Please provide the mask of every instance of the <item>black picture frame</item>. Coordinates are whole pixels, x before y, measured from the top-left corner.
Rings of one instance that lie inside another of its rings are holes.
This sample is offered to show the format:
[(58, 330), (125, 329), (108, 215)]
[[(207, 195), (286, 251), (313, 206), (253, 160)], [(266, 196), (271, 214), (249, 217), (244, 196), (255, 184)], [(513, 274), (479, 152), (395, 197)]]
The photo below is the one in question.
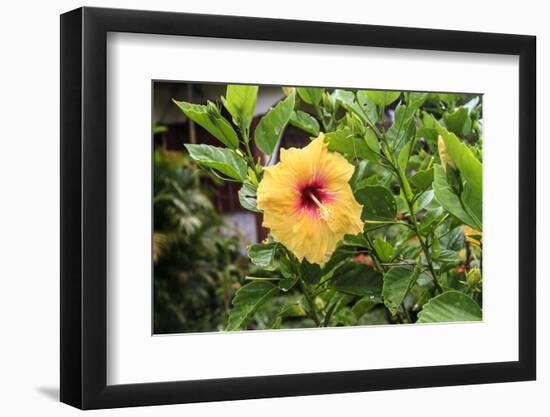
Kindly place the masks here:
[[(536, 377), (536, 82), (536, 38), (532, 36), (287, 20), (95, 8), (84, 7), (61, 15), (61, 362), (61, 401), (79, 408), (88, 409), (320, 394), (532, 380)], [(266, 376), (119, 385), (106, 384), (107, 366), (107, 245), (106, 40), (108, 32), (120, 32), (276, 41), (500, 54), (519, 56), (519, 294), (519, 361), (506, 362)]]

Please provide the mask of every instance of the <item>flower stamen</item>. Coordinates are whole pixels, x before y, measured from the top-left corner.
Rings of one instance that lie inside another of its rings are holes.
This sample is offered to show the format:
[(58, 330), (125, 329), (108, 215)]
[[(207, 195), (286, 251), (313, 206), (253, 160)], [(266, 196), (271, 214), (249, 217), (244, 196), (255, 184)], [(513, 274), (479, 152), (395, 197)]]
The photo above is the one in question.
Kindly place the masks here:
[(317, 205), (319, 214), (322, 219), (328, 222), (331, 218), (331, 213), (329, 209), (323, 204), (322, 204), (314, 194), (313, 192), (309, 192), (309, 196), (316, 205)]

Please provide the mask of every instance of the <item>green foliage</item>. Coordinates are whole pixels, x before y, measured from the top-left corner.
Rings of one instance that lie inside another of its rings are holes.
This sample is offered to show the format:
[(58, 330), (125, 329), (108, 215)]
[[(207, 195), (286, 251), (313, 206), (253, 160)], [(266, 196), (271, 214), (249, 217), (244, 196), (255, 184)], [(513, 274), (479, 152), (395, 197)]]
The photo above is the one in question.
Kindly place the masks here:
[(358, 202), (363, 205), (362, 218), (364, 220), (382, 220), (391, 220), (395, 219), (397, 212), (397, 208), (395, 199), (392, 193), (386, 187), (375, 185), (373, 186), (366, 186), (358, 190), (355, 194), (355, 196)]
[(255, 212), (262, 212), (257, 207), (257, 196), (256, 198), (257, 190), (257, 186), (248, 180), (244, 180), (243, 184), (238, 193), (240, 203), (241, 203), (242, 207), (250, 211)]
[(383, 288), (382, 293), (386, 307), (388, 308), (391, 314), (395, 316), (405, 297), (418, 276), (418, 270), (404, 267), (392, 267), (384, 274), (383, 281)]
[(227, 312), (235, 287), (246, 273), (240, 266), (242, 259), (239, 253), (237, 238), (220, 234), (220, 230), (224, 225), (222, 219), (215, 211), (207, 195), (199, 184), (199, 176), (196, 169), (182, 153), (158, 149), (154, 155), (154, 222), (153, 245), (154, 277), (154, 333), (197, 332), (224, 329), (227, 318)]
[(309, 104), (314, 105), (318, 105), (322, 98), (324, 90), (319, 88), (297, 88), (298, 94), (303, 101)]
[(449, 132), (440, 126), (437, 126), (438, 132), (442, 137), (450, 157), (453, 162), (457, 167), (464, 182), (463, 187), (464, 190), (461, 194), (461, 198), (464, 208), (473, 220), (477, 229), (481, 230), (482, 226), (482, 167), (481, 163), (474, 155), (468, 147), (457, 138), (455, 134)]
[(371, 160), (376, 159), (376, 155), (368, 146), (365, 138), (356, 136), (347, 126), (345, 128), (332, 132), (326, 134), (325, 137), (328, 147), (331, 151), (335, 151), (350, 157)]
[(382, 107), (387, 106), (397, 100), (400, 96), (402, 92), (396, 91), (377, 91), (365, 90), (364, 92), (368, 98), (370, 100), (377, 105)]
[(459, 291), (451, 290), (439, 295), (435, 297), (425, 304), (419, 315), (418, 323), (444, 322), (461, 321), (479, 321), (482, 317), (481, 307), (470, 297), (464, 293)]
[(254, 312), (271, 297), (275, 295), (278, 291), (278, 288), (269, 282), (252, 282), (238, 290), (233, 299), (233, 307), (230, 311), (226, 330), (239, 330), (249, 322)]
[(372, 268), (362, 264), (354, 263), (347, 263), (336, 271), (332, 279), (331, 289), (351, 295), (364, 296), (369, 296), (376, 299), (380, 298), (382, 283), (382, 279), (381, 274)]
[(267, 244), (254, 244), (248, 247), (248, 254), (249, 258), (253, 264), (264, 269), (271, 269), (275, 260), (275, 254), (277, 247), (277, 243), (271, 243)]
[(391, 244), (377, 236), (373, 243), (373, 248), (382, 262), (387, 262), (385, 263), (391, 262), (395, 255), (396, 250)]
[(482, 289), (482, 96), (473, 95), (388, 91), (285, 87), (285, 97), (259, 119), (250, 142), (249, 132), (257, 98), (262, 92), (261, 87), (230, 85), (221, 101), (231, 116), (231, 122), (221, 116), (219, 104), (176, 103), (185, 114), (208, 131), (226, 147), (186, 145), (190, 157), (199, 165), (225, 179), (242, 183), (238, 192), (239, 201), (244, 209), (263, 215), (257, 206), (257, 188), (264, 175), (264, 164), (279, 161), (278, 146), (289, 123), (304, 133), (304, 147), (308, 138), (323, 133), (329, 151), (343, 155), (355, 168), (349, 183), (356, 201), (363, 206), (361, 216), (364, 226), (363, 233), (344, 237), (331, 257), (321, 264), (313, 264), (298, 258), (271, 235), (265, 241), (248, 246), (246, 253), (250, 271), (234, 288), (241, 287), (233, 298), (225, 330), (267, 329), (481, 320)]
[(248, 132), (254, 113), (256, 105), (258, 89), (258, 86), (234, 85), (228, 85), (227, 87), (226, 96), (221, 98), (224, 106), (232, 116), (233, 123), (238, 126), (241, 131), (248, 137)]
[(244, 181), (247, 174), (247, 169), (246, 162), (235, 152), (230, 149), (201, 144), (197, 145), (193, 144), (186, 144), (185, 146), (189, 153), (192, 159), (200, 165), (205, 167), (212, 168), (229, 177), (237, 180)]
[(236, 133), (231, 125), (221, 114), (217, 106), (210, 102), (206, 105), (199, 105), (178, 101), (174, 101), (177, 106), (193, 121), (203, 127), (223, 144), (232, 149), (237, 149), (239, 141)]
[(305, 112), (299, 110), (293, 112), (290, 119), (290, 123), (295, 126), (307, 132), (316, 137), (319, 133), (320, 129), (319, 122), (312, 116)]
[(255, 141), (258, 148), (265, 154), (270, 156), (273, 152), (277, 143), (279, 140), (283, 131), (291, 117), (294, 108), (295, 100), (295, 95), (291, 93), (288, 97), (278, 103), (275, 107), (270, 109), (264, 117), (260, 121), (255, 131)]

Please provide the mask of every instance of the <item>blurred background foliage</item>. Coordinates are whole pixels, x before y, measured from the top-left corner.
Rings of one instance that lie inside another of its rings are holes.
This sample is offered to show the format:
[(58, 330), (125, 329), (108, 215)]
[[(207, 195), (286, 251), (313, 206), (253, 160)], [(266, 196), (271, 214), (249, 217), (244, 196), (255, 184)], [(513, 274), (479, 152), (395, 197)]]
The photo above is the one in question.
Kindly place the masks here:
[(224, 328), (234, 292), (238, 289), (246, 270), (247, 262), (240, 252), (237, 231), (223, 230), (224, 222), (213, 206), (206, 189), (200, 185), (201, 175), (191, 161), (181, 152), (157, 148), (154, 154), (154, 225), (153, 242), (154, 282), (154, 333), (194, 332), (220, 330)]

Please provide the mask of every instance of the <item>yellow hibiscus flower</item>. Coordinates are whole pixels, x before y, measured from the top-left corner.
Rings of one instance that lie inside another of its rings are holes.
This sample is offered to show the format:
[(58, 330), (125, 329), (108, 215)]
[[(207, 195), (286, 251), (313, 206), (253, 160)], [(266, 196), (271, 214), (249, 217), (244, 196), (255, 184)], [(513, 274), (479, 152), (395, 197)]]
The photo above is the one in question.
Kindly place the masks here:
[(306, 259), (312, 263), (323, 263), (327, 261), (336, 248), (338, 242), (347, 234), (355, 235), (363, 231), (363, 223), (361, 219), (362, 206), (356, 201), (348, 182), (355, 169), (342, 155), (328, 151), (322, 133), (304, 148), (281, 149), (280, 162), (273, 166), (264, 168), (264, 176), (258, 187), (257, 194), (257, 204), (264, 214), (263, 226), (270, 229), (272, 237), (294, 253), (299, 260)]

